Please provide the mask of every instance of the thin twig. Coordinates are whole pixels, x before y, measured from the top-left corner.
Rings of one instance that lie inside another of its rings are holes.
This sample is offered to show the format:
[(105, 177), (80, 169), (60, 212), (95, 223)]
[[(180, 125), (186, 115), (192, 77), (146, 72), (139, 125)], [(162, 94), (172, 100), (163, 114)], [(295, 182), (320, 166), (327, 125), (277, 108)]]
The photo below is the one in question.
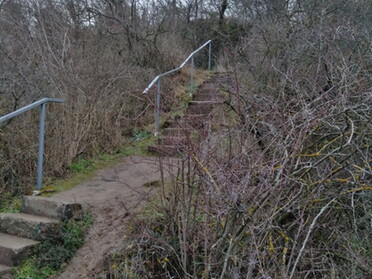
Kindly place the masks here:
[(290, 275), (288, 279), (292, 279), (297, 266), (300, 259), (311, 234), (315, 226), (318, 219), (325, 211), (336, 199), (334, 197), (332, 200), (325, 205), (315, 217), (313, 221), (310, 226), (305, 239), (303, 243), (299, 253), (296, 259)]

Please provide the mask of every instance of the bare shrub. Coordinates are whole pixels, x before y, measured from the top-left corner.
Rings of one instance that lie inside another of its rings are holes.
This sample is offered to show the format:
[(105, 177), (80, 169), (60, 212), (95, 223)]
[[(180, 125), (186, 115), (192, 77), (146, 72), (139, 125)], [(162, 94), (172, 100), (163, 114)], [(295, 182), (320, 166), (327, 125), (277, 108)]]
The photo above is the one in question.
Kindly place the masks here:
[[(45, 164), (44, 171), (46, 176), (54, 177), (65, 174), (72, 161), (79, 156), (88, 157), (101, 152), (114, 152), (122, 147), (132, 135), (134, 130), (152, 121), (153, 110), (139, 94), (158, 71), (171, 68), (184, 58), (184, 49), (178, 35), (170, 31), (170, 26), (164, 24), (159, 14), (153, 13), (133, 1), (92, 1), (85, 3), (78, 1), (65, 1), (53, 2), (41, 0), (23, 1), (1, 1), (0, 38), (1, 97), (0, 102), (1, 113), (5, 114), (44, 97), (60, 98), (66, 102), (62, 105), (48, 105), (46, 129)], [(33, 179), (36, 166), (36, 155), (38, 111), (29, 113), (2, 125), (1, 143), (2, 147), (0, 172), (2, 179), (0, 186), (2, 197), (5, 189), (16, 192), (26, 192), (33, 187)]]
[(122, 268), (114, 276), (153, 278), (367, 278), (371, 276), (370, 252), (371, 248), (371, 186), (370, 146), (371, 140), (371, 56), (368, 5), (366, 1), (347, 3), (343, 1), (293, 1), (293, 7), (277, 10), (270, 1), (260, 1), (257, 5), (251, 4), (253, 31), (235, 48), (235, 61), (231, 61), (235, 83), (229, 90), (229, 97), (226, 103), (231, 110), (225, 116), (225, 129), (218, 128), (202, 145), (191, 148), (179, 165), (179, 172), (164, 193), (156, 214), (139, 225), (126, 243), (132, 248), (123, 254)]

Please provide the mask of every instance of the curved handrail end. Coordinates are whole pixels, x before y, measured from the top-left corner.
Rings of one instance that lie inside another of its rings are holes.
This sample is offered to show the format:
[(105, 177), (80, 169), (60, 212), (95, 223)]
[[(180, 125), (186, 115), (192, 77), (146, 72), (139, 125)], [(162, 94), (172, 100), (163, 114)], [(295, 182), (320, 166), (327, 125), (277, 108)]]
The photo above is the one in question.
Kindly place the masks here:
[(178, 71), (183, 68), (190, 59), (197, 53), (206, 46), (212, 42), (212, 40), (209, 40), (201, 46), (190, 54), (184, 61), (180, 66), (174, 69), (170, 70), (155, 77), (152, 81), (146, 88), (142, 93), (143, 94), (147, 94), (148, 92), (158, 79), (162, 77), (173, 73)]

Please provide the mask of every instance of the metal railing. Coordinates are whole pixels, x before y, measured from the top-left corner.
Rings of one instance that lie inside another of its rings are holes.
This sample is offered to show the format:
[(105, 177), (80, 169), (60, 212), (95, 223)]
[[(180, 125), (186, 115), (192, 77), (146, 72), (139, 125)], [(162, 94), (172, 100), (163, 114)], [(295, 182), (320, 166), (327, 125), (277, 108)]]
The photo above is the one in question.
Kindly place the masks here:
[(45, 110), (46, 103), (50, 102), (59, 103), (63, 103), (64, 101), (60, 99), (48, 98), (44, 98), (40, 100), (19, 109), (15, 111), (4, 116), (0, 117), (0, 124), (12, 118), (32, 109), (39, 106), (40, 108), (40, 113), (39, 134), (38, 151), (37, 174), (37, 183), (36, 187), (39, 191), (42, 188), (43, 168), (44, 142), (45, 122), (45, 118), (46, 108)]
[(191, 60), (190, 83), (190, 94), (192, 95), (193, 91), (194, 81), (194, 58), (195, 54), (196, 54), (204, 48), (209, 45), (208, 54), (208, 70), (211, 71), (211, 45), (212, 41), (209, 40), (197, 49), (190, 54), (186, 59), (180, 66), (176, 68), (156, 76), (143, 92), (143, 94), (147, 94), (157, 81), (156, 105), (155, 122), (155, 136), (157, 136), (159, 131), (160, 120), (161, 98), (161, 78), (167, 75), (172, 74), (180, 70)]

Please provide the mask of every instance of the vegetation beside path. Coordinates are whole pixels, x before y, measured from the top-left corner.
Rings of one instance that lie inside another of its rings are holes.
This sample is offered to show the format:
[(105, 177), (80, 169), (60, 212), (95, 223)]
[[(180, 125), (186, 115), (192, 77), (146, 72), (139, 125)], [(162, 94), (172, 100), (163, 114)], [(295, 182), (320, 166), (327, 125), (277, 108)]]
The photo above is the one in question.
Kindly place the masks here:
[[(126, 145), (129, 139), (142, 136), (142, 130), (153, 121), (154, 99), (152, 93), (146, 97), (140, 94), (154, 76), (178, 66), (191, 51), (212, 38), (213, 68), (218, 71), (230, 71), (233, 80), (225, 89), (226, 99), (221, 107), (214, 111), (214, 120), (206, 130), (207, 138), (201, 145), (192, 145), (176, 165), (177, 171), (171, 180), (160, 184), (160, 198), (154, 202), (154, 207), (127, 227), (122, 220), (128, 213), (121, 203), (117, 203), (109, 224), (102, 221), (100, 233), (107, 226), (121, 229), (116, 241), (127, 228), (126, 236), (107, 259), (103, 278), (253, 278), (313, 279), (330, 278), (363, 279), (372, 277), (371, 192), (371, 121), (372, 111), (371, 46), (372, 6), (370, 0), (347, 1), (343, 0), (271, 0), (135, 1), (123, 0), (59, 1), (37, 0), (30, 1), (4, 0), (0, 2), (0, 80), (0, 113), (4, 114), (42, 97), (57, 97), (65, 100), (65, 105), (48, 105), (45, 177), (62, 178), (72, 167), (77, 171), (90, 165), (89, 160), (96, 155), (113, 152)], [(38, 114), (33, 112), (0, 127), (0, 200), (28, 192), (34, 183)], [(186, 70), (162, 81), (162, 113), (172, 114), (179, 82), (187, 87), (190, 71)], [(206, 65), (206, 53), (195, 58), (195, 65), (202, 68)], [(183, 117), (177, 110), (173, 117)]]
[(89, 212), (83, 212), (66, 223), (61, 223), (56, 231), (56, 235), (51, 235), (39, 245), (36, 248), (32, 256), (27, 259), (24, 263), (17, 267), (12, 268), (13, 279), (42, 279), (49, 278), (50, 276), (60, 272), (68, 263), (74, 255), (77, 250), (81, 247), (85, 240), (86, 233), (93, 221), (92, 217)]

